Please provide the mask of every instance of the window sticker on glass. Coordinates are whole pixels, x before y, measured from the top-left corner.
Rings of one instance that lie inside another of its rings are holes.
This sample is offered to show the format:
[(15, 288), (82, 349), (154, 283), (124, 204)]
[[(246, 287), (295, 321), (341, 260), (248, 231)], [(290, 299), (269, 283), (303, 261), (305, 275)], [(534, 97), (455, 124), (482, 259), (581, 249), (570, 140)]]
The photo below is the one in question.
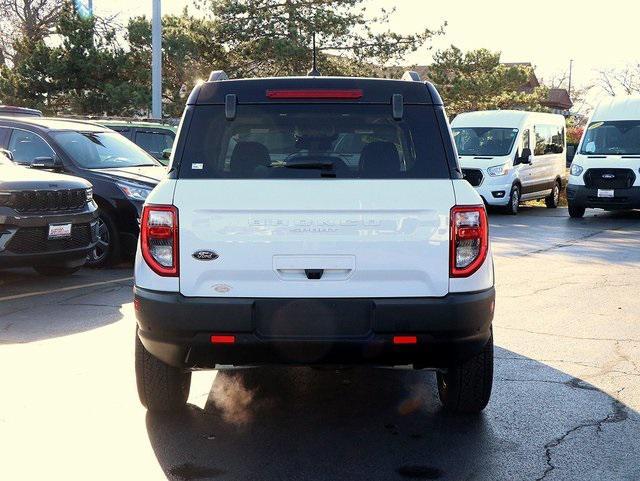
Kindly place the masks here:
[(202, 170), (203, 168), (203, 163), (192, 163), (191, 166), (192, 170)]
[(602, 122), (598, 122), (592, 123), (592, 124), (588, 126), (588, 130), (592, 130), (600, 127), (605, 123), (601, 121)]

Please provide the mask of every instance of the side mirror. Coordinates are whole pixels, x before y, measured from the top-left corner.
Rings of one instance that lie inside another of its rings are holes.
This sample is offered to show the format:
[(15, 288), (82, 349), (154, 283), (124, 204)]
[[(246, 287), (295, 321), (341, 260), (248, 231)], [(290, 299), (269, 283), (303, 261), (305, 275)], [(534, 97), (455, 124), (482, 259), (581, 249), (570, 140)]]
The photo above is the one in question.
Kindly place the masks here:
[(516, 160), (516, 165), (521, 164), (531, 165), (531, 159), (532, 153), (530, 149), (528, 148), (523, 148), (520, 156)]
[(58, 170), (62, 168), (62, 164), (58, 157), (52, 157), (44, 156), (42, 157), (38, 157), (34, 158), (30, 165), (31, 168), (45, 170)]
[(166, 160), (169, 160), (172, 152), (172, 150), (171, 148), (167, 148), (162, 151), (162, 158)]

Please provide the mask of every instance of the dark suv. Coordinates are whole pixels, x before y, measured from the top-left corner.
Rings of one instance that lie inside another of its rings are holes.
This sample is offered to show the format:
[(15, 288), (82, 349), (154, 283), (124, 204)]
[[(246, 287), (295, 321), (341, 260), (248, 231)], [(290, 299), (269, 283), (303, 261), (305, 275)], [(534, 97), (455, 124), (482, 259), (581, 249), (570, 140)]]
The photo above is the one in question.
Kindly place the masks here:
[(15, 163), (26, 165), (36, 162), (51, 170), (68, 173), (88, 180), (93, 186), (95, 200), (99, 208), (99, 236), (98, 243), (90, 254), (87, 263), (90, 267), (99, 267), (114, 264), (124, 255), (132, 255), (135, 251), (139, 229), (139, 221), (142, 205), (148, 194), (165, 174), (166, 170), (158, 161), (121, 135), (104, 127), (88, 122), (32, 117), (0, 117), (0, 147), (10, 151)]
[(32, 267), (38, 272), (45, 275), (69, 275), (83, 266), (89, 253), (97, 242), (97, 205), (93, 202), (91, 184), (85, 180), (70, 176), (43, 172), (14, 165), (4, 153), (0, 152), (0, 267)]

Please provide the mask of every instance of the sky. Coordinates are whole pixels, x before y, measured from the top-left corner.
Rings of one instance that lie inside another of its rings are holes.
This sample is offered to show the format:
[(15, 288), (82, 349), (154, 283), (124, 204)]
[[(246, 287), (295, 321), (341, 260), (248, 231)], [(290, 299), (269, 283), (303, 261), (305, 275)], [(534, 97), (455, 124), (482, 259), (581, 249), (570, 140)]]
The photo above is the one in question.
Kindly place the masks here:
[[(395, 5), (396, 11), (388, 25), (389, 29), (403, 33), (419, 31), (427, 27), (435, 30), (446, 21), (445, 34), (431, 43), (434, 50), (443, 49), (452, 44), (464, 50), (483, 48), (502, 52), (502, 62), (530, 62), (535, 66), (537, 77), (549, 81), (567, 74), (570, 59), (573, 59), (573, 85), (579, 87), (595, 84), (599, 71), (640, 62), (640, 52), (634, 39), (638, 28), (640, 3), (635, 0), (608, 0), (606, 4), (573, 0), (540, 0), (515, 2), (504, 0), (452, 0), (446, 1), (412, 0), (366, 0), (365, 4), (372, 13), (381, 8), (391, 9)], [(124, 24), (128, 17), (143, 14), (150, 16), (152, 0), (94, 0), (94, 8), (98, 14), (119, 14), (119, 20)], [(192, 0), (162, 0), (163, 13), (179, 13), (185, 7), (193, 4)], [(407, 64), (429, 64), (432, 53), (428, 48), (423, 48), (407, 57)], [(597, 101), (602, 94), (596, 87), (590, 94), (591, 101)]]

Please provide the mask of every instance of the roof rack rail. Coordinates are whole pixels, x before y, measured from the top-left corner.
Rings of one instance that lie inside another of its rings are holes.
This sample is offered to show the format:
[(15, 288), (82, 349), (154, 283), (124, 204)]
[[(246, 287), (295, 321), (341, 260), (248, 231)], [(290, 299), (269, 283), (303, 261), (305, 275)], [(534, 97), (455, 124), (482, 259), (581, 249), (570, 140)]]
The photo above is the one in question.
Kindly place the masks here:
[(420, 76), (417, 72), (413, 71), (405, 71), (402, 77), (401, 76), (401, 80), (408, 81), (416, 81), (421, 82), (422, 80)]
[(228, 80), (229, 78), (226, 73), (222, 70), (216, 70), (211, 72), (208, 81), (215, 81)]

